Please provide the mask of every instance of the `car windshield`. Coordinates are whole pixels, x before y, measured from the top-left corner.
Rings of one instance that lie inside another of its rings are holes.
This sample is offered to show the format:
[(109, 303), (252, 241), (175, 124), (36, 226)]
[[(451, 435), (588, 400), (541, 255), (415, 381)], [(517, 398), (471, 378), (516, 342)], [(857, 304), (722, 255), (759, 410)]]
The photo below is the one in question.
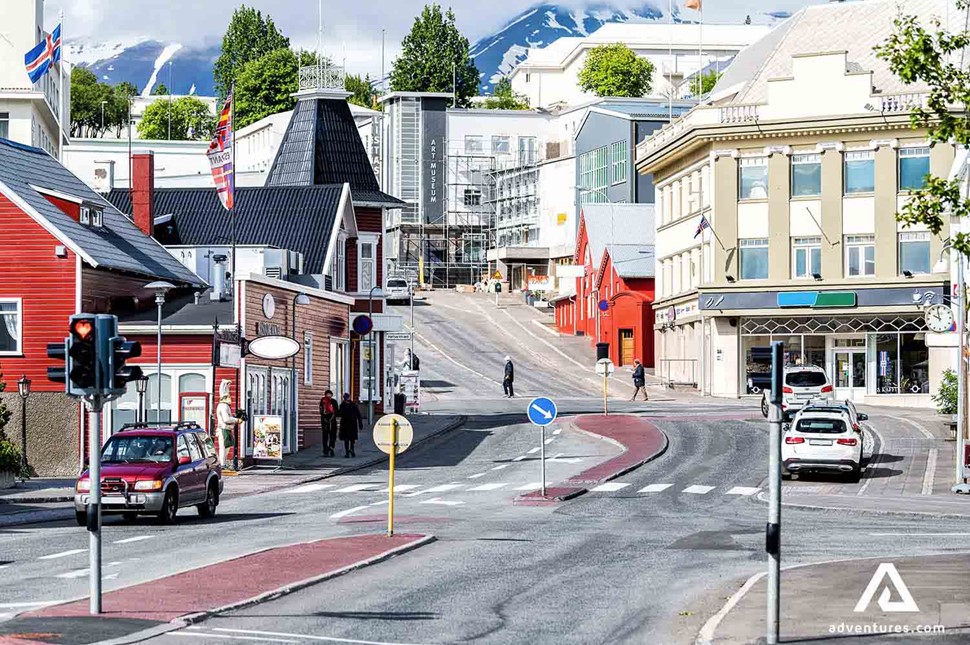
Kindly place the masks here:
[(402, 287), (407, 288), (407, 282), (402, 279), (390, 279), (388, 282), (388, 287)]
[(814, 418), (801, 418), (796, 425), (796, 431), (802, 433), (825, 434), (841, 434), (846, 432), (846, 425), (841, 419), (821, 418), (816, 417)]
[(106, 444), (102, 453), (102, 463), (118, 463), (147, 462), (162, 463), (170, 461), (172, 457), (173, 443), (171, 437), (163, 436), (117, 436), (111, 438)]
[(820, 387), (826, 384), (826, 375), (822, 372), (809, 371), (791, 372), (786, 375), (786, 384), (790, 386), (799, 387)]

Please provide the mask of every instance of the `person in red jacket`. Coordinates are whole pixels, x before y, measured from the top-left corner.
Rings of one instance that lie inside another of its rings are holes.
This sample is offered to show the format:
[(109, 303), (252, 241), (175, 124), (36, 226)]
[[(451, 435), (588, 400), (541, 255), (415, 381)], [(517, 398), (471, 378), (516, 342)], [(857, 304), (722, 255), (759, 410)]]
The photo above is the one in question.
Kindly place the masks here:
[(334, 448), (335, 448), (337, 430), (336, 425), (336, 414), (337, 410), (336, 403), (331, 390), (326, 390), (319, 403), (323, 442), (323, 456), (335, 456)]

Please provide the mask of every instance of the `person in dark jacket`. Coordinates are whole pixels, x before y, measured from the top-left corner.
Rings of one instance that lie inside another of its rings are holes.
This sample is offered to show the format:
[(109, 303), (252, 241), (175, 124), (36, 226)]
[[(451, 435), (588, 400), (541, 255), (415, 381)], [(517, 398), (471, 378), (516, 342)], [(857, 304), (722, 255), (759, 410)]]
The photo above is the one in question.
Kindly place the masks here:
[(349, 393), (343, 394), (343, 400), (339, 407), (338, 413), (340, 425), (339, 430), (339, 439), (343, 441), (345, 449), (345, 457), (355, 457), (355, 443), (363, 426), (362, 419), (358, 406), (352, 401)]
[(639, 359), (634, 359), (635, 366), (633, 372), (633, 382), (635, 390), (630, 400), (635, 400), (638, 393), (642, 390), (644, 398), (643, 400), (648, 401), (648, 395), (645, 386), (645, 371)]
[(333, 397), (333, 392), (330, 390), (326, 390), (319, 403), (319, 407), (321, 419), (323, 450), (323, 456), (335, 456), (335, 446), (337, 430), (336, 425), (337, 402)]
[(514, 366), (510, 356), (505, 356), (505, 363), (503, 385), (504, 393), (507, 398), (514, 398)]

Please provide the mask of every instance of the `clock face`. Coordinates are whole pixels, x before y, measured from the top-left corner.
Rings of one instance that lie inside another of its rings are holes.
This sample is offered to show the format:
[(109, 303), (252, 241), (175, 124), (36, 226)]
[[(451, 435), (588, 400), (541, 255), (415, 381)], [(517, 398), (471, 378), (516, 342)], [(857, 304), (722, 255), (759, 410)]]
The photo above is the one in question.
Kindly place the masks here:
[(941, 333), (948, 332), (953, 328), (954, 320), (954, 315), (950, 307), (943, 305), (933, 305), (925, 312), (925, 321), (930, 330), (934, 332)]

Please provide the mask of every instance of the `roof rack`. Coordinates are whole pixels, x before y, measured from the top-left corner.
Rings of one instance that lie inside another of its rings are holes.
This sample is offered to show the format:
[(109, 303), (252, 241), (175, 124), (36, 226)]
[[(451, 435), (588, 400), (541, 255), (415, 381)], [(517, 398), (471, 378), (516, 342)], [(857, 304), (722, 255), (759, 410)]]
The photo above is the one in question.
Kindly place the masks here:
[(163, 421), (146, 421), (142, 422), (124, 423), (121, 430), (158, 427), (173, 427), (178, 429), (189, 428), (201, 428), (196, 421), (180, 421), (175, 423)]

